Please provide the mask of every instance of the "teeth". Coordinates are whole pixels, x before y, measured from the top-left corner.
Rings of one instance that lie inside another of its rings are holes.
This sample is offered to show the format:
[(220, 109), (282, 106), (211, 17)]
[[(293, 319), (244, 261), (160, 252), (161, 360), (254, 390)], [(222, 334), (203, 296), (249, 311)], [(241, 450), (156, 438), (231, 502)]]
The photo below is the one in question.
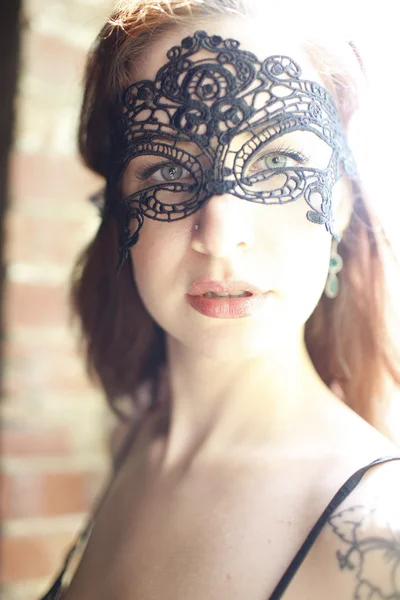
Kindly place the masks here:
[(211, 298), (216, 297), (231, 297), (233, 298), (238, 297), (242, 297), (250, 295), (248, 292), (242, 291), (243, 292), (229, 293), (220, 293), (208, 292), (204, 294), (203, 293), (203, 297)]

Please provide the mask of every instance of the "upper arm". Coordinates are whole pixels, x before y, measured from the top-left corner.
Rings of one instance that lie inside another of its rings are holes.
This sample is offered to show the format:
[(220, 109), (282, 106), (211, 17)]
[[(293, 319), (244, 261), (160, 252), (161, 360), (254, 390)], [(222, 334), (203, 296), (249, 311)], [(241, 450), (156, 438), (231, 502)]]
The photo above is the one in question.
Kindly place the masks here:
[(384, 469), (392, 476), (374, 481), (373, 477), (359, 493), (351, 494), (328, 520), (326, 532), (335, 557), (336, 567), (342, 576), (346, 576), (351, 593), (348, 599), (361, 600), (400, 600), (400, 464)]

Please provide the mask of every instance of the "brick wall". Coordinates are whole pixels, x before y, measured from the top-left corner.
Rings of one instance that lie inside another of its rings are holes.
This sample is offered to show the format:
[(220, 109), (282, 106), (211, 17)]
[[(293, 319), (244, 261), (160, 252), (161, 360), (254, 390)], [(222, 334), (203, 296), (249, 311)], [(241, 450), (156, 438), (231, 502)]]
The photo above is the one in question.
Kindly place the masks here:
[(4, 311), (6, 331), (2, 417), (2, 469), (1, 482), (3, 527), (1, 545), (1, 579), (3, 600), (14, 600), (38, 597), (60, 566), (64, 553), (79, 528), (108, 468), (107, 442), (110, 419), (101, 396), (87, 380), (73, 333), (68, 324), (68, 281), (72, 265), (78, 252), (90, 238), (98, 223), (96, 211), (86, 199), (101, 186), (101, 182), (81, 166), (76, 155), (75, 138), (81, 91), (81, 78), (86, 52), (114, 2), (94, 0), (25, 0), (22, 39), (22, 59), (17, 106), (17, 129), (10, 169), (10, 209), (6, 217), (6, 256), (7, 268)]

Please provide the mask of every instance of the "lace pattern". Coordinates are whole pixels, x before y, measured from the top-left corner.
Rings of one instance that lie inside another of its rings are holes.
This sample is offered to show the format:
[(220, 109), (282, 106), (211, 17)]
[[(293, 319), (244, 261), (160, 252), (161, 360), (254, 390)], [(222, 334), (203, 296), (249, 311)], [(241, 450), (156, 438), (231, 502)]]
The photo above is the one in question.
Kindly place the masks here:
[[(108, 176), (105, 208), (115, 214), (119, 224), (119, 265), (125, 260), (129, 248), (137, 242), (145, 218), (169, 222), (186, 218), (200, 209), (213, 195), (229, 193), (241, 199), (262, 204), (285, 204), (303, 198), (308, 206), (307, 219), (314, 223), (323, 224), (335, 239), (341, 241), (334, 229), (332, 201), (332, 187), (344, 175), (354, 176), (355, 168), (336, 106), (330, 93), (317, 82), (302, 79), (300, 66), (288, 56), (275, 55), (261, 61), (252, 53), (241, 49), (238, 41), (198, 31), (192, 36), (183, 39), (180, 46), (172, 47), (167, 54), (168, 62), (160, 68), (154, 80), (141, 80), (128, 87), (123, 94), (121, 118), (115, 124), (112, 137), (113, 168)], [(302, 159), (298, 152), (284, 147), (294, 132), (315, 136), (325, 154), (330, 154), (324, 165), (315, 153), (309, 160)], [(137, 176), (137, 189), (126, 197), (121, 194), (121, 178), (130, 164)], [(150, 163), (140, 175), (139, 164), (146, 157)], [(132, 234), (132, 220), (136, 221), (136, 228)]]

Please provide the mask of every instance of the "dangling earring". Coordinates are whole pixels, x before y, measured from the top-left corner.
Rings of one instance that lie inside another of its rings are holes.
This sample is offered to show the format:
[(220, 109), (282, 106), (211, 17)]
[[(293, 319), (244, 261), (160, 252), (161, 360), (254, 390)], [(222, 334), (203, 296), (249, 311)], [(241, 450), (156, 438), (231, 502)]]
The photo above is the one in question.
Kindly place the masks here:
[(331, 253), (329, 265), (329, 272), (324, 292), (327, 297), (332, 299), (337, 297), (340, 287), (340, 283), (337, 274), (342, 270), (343, 266), (343, 261), (342, 257), (338, 254), (337, 249), (338, 243), (334, 238), (333, 240), (331, 249)]

